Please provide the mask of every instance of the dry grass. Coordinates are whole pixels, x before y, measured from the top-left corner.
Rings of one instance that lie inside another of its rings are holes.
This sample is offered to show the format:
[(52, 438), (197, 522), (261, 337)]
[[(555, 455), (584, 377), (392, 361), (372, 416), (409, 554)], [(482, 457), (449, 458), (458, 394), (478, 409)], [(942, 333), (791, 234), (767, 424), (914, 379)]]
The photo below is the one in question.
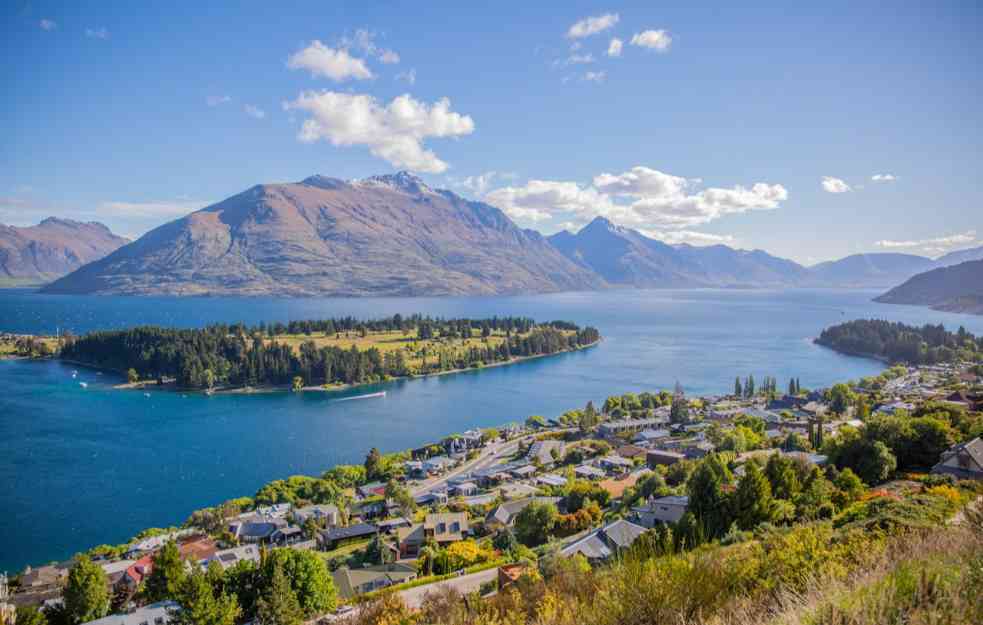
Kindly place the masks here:
[[(299, 350), (301, 344), (311, 340), (318, 348), (327, 347), (335, 347), (346, 350), (354, 346), (361, 351), (375, 348), (384, 353), (402, 351), (408, 367), (413, 371), (419, 371), (425, 358), (431, 363), (443, 353), (452, 360), (462, 357), (472, 348), (498, 347), (506, 338), (504, 331), (494, 331), (487, 339), (481, 336), (480, 330), (474, 329), (470, 338), (444, 338), (420, 339), (416, 327), (405, 332), (398, 331), (370, 332), (363, 337), (358, 332), (343, 332), (335, 334), (288, 334), (266, 339), (267, 344), (274, 342), (289, 345), (295, 352)], [(572, 331), (562, 331), (566, 334), (572, 334)]]

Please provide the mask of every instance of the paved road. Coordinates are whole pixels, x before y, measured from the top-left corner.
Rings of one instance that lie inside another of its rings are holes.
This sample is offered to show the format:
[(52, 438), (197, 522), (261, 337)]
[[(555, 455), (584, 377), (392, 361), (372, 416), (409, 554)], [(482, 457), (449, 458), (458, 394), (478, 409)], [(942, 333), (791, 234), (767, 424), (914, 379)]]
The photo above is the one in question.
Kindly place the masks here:
[(409, 608), (415, 609), (420, 607), (426, 594), (433, 592), (445, 587), (451, 587), (464, 594), (480, 590), (481, 585), (497, 578), (498, 568), (494, 568), (475, 573), (405, 590), (399, 592), (400, 596)]

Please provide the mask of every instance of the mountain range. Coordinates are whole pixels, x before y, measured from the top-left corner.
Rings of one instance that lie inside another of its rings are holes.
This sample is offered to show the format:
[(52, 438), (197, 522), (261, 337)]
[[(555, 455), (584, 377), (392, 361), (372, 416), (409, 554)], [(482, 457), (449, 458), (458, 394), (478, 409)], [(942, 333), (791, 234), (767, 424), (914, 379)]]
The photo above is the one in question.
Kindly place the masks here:
[(929, 306), (937, 310), (975, 314), (983, 314), (983, 260), (970, 260), (956, 265), (941, 267), (917, 275), (875, 299), (876, 302), (887, 303)]
[[(809, 267), (756, 250), (740, 250), (725, 246), (670, 245), (599, 217), (575, 233), (561, 232), (546, 238), (535, 231), (517, 227), (501, 210), (483, 202), (467, 200), (448, 190), (432, 189), (410, 173), (400, 173), (349, 181), (316, 175), (296, 183), (259, 185), (148, 232), (140, 239), (44, 287), (50, 293), (213, 295), (423, 295), (506, 294), (607, 288), (780, 287), (810, 286), (887, 288), (946, 262), (909, 254), (861, 254)], [(959, 258), (983, 258), (983, 248), (958, 252)]]
[(115, 235), (103, 224), (96, 222), (83, 222), (49, 217), (36, 225), (25, 227), (7, 226), (0, 223), (0, 283), (22, 285), (44, 283), (60, 277), (90, 262), (101, 258), (128, 243), (129, 239)]
[(297, 183), (260, 185), (152, 230), (138, 240), (46, 286), (45, 291), (55, 293), (177, 294), (331, 296), (497, 294), (593, 289), (605, 286), (596, 274), (568, 260), (537, 232), (518, 228), (501, 210), (480, 202), (469, 201), (448, 191), (433, 190), (413, 175), (403, 173), (349, 181), (315, 175)]

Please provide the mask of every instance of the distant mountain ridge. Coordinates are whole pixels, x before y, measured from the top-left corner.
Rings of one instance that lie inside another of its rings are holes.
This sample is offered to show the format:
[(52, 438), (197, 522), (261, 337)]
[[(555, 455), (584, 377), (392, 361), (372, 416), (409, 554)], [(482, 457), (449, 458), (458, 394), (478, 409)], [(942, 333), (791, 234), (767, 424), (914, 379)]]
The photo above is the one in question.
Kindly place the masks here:
[(772, 256), (761, 250), (738, 250), (722, 245), (699, 247), (687, 245), (672, 246), (644, 235), (637, 231), (619, 226), (602, 217), (598, 217), (575, 234), (564, 231), (549, 237), (549, 241), (571, 260), (596, 272), (610, 284), (643, 288), (662, 287), (690, 288), (699, 287), (796, 286), (809, 273), (804, 267), (794, 262)]
[(937, 268), (917, 275), (878, 297), (874, 301), (885, 303), (930, 306), (937, 310), (974, 314), (983, 314), (983, 260), (970, 260), (956, 265)]
[(402, 173), (350, 181), (316, 175), (297, 183), (258, 185), (225, 200), (158, 227), (131, 244), (48, 285), (44, 290), (53, 293), (334, 296), (498, 294), (593, 289), (605, 286), (603, 279), (565, 258), (537, 232), (518, 228), (501, 210), (487, 204), (467, 200), (451, 192), (431, 189), (412, 174)]
[(50, 217), (33, 226), (21, 227), (0, 224), (0, 280), (12, 284), (40, 284), (60, 277), (90, 262), (103, 257), (130, 241), (111, 232), (109, 228), (99, 222), (84, 222)]
[(937, 261), (909, 254), (859, 254), (809, 267), (757, 250), (741, 250), (722, 245), (703, 246), (671, 245), (598, 217), (575, 233), (564, 231), (548, 237), (516, 225), (498, 208), (431, 187), (407, 172), (349, 181), (318, 175), (293, 183), (259, 185), (152, 230), (138, 240), (46, 286), (48, 293), (334, 296), (508, 294), (598, 289), (607, 287), (680, 288), (891, 287), (950, 258), (983, 257), (983, 249), (957, 251)]

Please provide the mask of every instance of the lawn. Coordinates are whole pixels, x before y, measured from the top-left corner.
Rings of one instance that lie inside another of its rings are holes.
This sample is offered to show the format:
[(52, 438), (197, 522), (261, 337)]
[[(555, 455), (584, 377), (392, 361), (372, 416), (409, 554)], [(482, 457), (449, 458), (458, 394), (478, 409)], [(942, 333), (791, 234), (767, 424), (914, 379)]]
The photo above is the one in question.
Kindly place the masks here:
[(443, 354), (451, 360), (455, 360), (464, 355), (472, 348), (498, 347), (506, 338), (505, 332), (493, 331), (489, 337), (482, 337), (479, 329), (474, 329), (471, 338), (443, 338), (419, 339), (416, 327), (405, 332), (397, 331), (370, 332), (363, 336), (356, 332), (343, 332), (329, 335), (319, 334), (287, 334), (265, 339), (269, 343), (275, 342), (290, 345), (296, 352), (305, 341), (313, 341), (317, 347), (336, 347), (347, 350), (354, 346), (361, 351), (375, 348), (384, 353), (402, 351), (408, 367), (414, 372), (422, 367), (424, 358), (432, 363)]

